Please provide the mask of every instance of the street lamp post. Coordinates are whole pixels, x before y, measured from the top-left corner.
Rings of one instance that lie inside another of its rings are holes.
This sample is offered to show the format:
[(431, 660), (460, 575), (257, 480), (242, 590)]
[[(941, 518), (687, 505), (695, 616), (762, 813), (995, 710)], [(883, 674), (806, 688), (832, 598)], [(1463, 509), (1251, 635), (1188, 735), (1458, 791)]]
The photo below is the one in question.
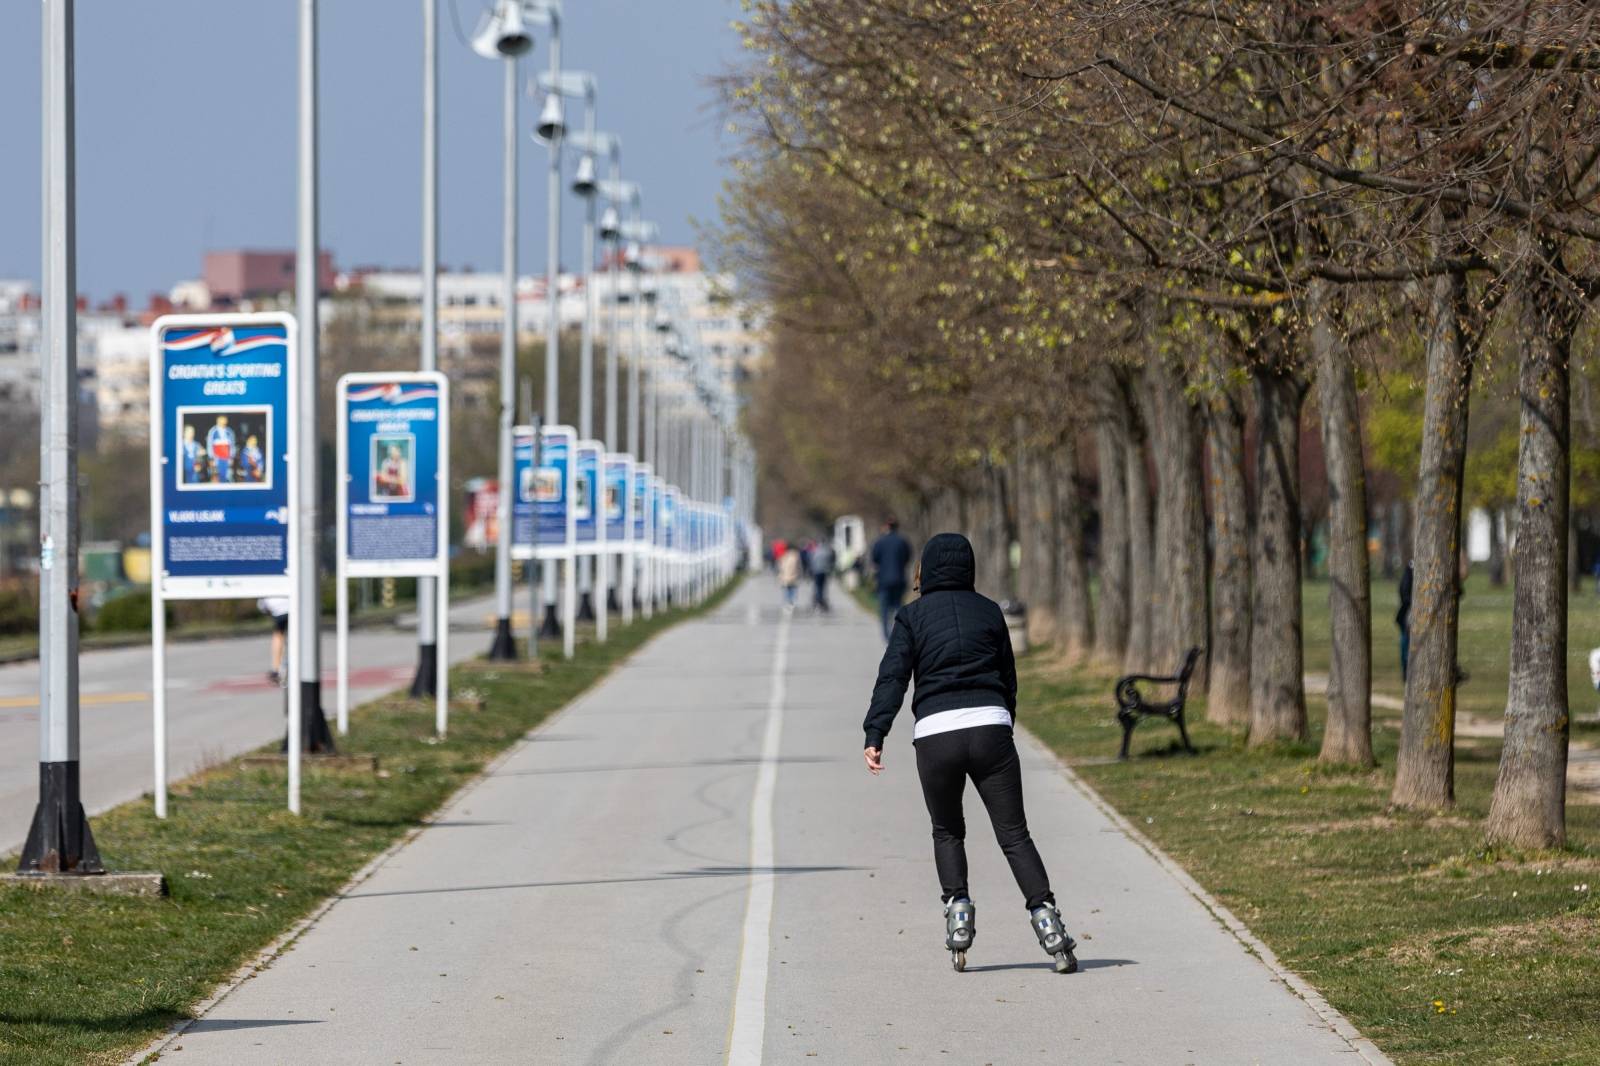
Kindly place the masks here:
[[(597, 138), (595, 130), (597, 83), (592, 73), (561, 70), (540, 78), (541, 87), (554, 97), (583, 99), (585, 115), (583, 130), (569, 137), (582, 153), (573, 185), (573, 191), (585, 204), (582, 238), (580, 274), (583, 286), (584, 310), (581, 329), (579, 373), (578, 439), (589, 440), (594, 438), (593, 357), (596, 310), (592, 282), (594, 263), (598, 185), (593, 155)], [(596, 621), (598, 639), (605, 640), (605, 619), (596, 616), (592, 588), (596, 557), (582, 556), (573, 561), (578, 567), (578, 603), (575, 615), (579, 621)], [(552, 169), (552, 182), (559, 180), (558, 166)], [(605, 567), (606, 555), (598, 556), (598, 566)]]
[(511, 494), (513, 490), (512, 432), (515, 410), (515, 359), (517, 316), (516, 286), (517, 264), (518, 58), (534, 45), (523, 24), (522, 0), (502, 0), (498, 8), (484, 19), (472, 41), (472, 48), (483, 56), (504, 61), (503, 169), (504, 193), (502, 234), (503, 242), (503, 314), (501, 346), (495, 591), (497, 616), (495, 632), (488, 655), (491, 660), (514, 660), (517, 656), (511, 625), (512, 607), (510, 543), (511, 535)]
[(294, 671), (298, 676), (300, 703), (300, 738), (288, 738), (307, 752), (332, 753), (335, 745), (320, 703), (320, 551), (318, 399), (320, 260), (319, 253), (317, 0), (300, 0), (298, 232), (296, 264), (296, 305), (300, 359), (297, 376), (297, 461), (301, 468), (296, 478), (299, 500), (299, 595), (300, 617), (291, 620)]
[[(548, 228), (547, 241), (546, 288), (547, 316), (545, 346), (545, 377), (544, 420), (547, 425), (559, 425), (560, 243), (561, 200), (561, 151), (565, 126), (560, 97), (553, 93), (547, 96), (538, 127), (538, 134), (549, 146), (549, 174), (547, 194)], [(542, 565), (544, 617), (534, 637), (563, 637), (564, 645), (571, 644), (571, 635), (565, 633), (557, 615), (556, 600), (557, 560), (545, 560)], [(561, 4), (555, 0), (544, 0), (531, 10), (549, 25), (550, 39), (549, 79), (558, 82), (561, 72)]]
[[(424, 32), (422, 268), (420, 369), (424, 372), (437, 370), (438, 195), (438, 134), (437, 105), (438, 101), (437, 0), (423, 0)], [(417, 583), (418, 639), (419, 658), (410, 693), (414, 699), (437, 694), (437, 631), (435, 613), (436, 578), (420, 577)]]
[(103, 868), (80, 799), (78, 714), (77, 517), (77, 393), (76, 366), (74, 0), (45, 0), (42, 29), (43, 119), (43, 298), (41, 347), (44, 400), (41, 410), (40, 461), (40, 587), (39, 798), (17, 872), (41, 875), (103, 873)]

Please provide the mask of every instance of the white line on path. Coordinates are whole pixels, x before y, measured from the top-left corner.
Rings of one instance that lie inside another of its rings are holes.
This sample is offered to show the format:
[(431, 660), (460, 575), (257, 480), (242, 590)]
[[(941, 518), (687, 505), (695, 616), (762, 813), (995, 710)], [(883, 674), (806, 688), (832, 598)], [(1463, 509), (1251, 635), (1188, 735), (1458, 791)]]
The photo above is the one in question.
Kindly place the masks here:
[(759, 769), (752, 798), (750, 825), (750, 883), (747, 910), (743, 926), (741, 954), (726, 1061), (731, 1066), (759, 1066), (763, 1057), (767, 978), (769, 965), (770, 931), (775, 885), (775, 853), (773, 819), (774, 797), (785, 700), (785, 679), (790, 621), (786, 613), (779, 623)]

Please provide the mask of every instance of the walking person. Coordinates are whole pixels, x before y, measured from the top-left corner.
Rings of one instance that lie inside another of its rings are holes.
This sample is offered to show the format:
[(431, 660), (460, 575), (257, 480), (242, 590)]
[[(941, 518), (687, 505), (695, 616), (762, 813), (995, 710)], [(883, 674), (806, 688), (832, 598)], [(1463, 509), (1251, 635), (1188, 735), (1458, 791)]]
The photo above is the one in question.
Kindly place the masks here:
[(1410, 615), (1414, 578), (1413, 562), (1408, 559), (1399, 582), (1398, 591), (1398, 607), (1395, 619), (1399, 632), (1399, 659), (1403, 682), (1408, 677), (1410, 633)]
[(288, 597), (266, 597), (257, 601), (258, 610), (272, 618), (273, 626), (271, 641), (271, 666), (268, 676), (270, 682), (280, 686), (284, 684), (283, 669), (286, 641), (290, 617), (290, 602)]
[(969, 541), (958, 533), (941, 533), (926, 544), (914, 579), (920, 598), (900, 611), (882, 659), (865, 723), (864, 761), (873, 776), (882, 772), (884, 740), (913, 678), (914, 746), (919, 777), (931, 821), (935, 860), (946, 916), (947, 944), (955, 970), (962, 971), (975, 933), (975, 908), (969, 893), (962, 798), (967, 778), (971, 777), (1016, 880), (1041, 947), (1054, 958), (1057, 973), (1076, 972), (1075, 943), (1064, 929), (1045, 868), (1027, 828), (1019, 760), (1013, 737), (1017, 687), (1015, 667), (1005, 620), (997, 604), (974, 591), (975, 557)]
[(881, 534), (873, 544), (870, 553), (877, 590), (883, 639), (887, 642), (898, 611), (903, 603), (907, 589), (907, 573), (913, 554), (909, 541), (899, 533), (897, 519), (891, 516), (886, 519)]
[(836, 563), (836, 553), (828, 540), (821, 540), (811, 551), (809, 560), (810, 572), (814, 585), (813, 610), (825, 613), (831, 611), (827, 596), (828, 584)]
[(790, 544), (781, 557), (778, 566), (778, 579), (783, 591), (785, 612), (792, 612), (795, 607), (798, 587), (803, 569), (800, 551)]

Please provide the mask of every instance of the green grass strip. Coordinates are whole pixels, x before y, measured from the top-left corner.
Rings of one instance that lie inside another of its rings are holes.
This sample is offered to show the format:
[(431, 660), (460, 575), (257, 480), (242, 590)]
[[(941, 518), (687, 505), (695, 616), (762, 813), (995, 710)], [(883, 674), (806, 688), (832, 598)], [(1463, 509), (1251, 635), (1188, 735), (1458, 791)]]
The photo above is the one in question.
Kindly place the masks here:
[[(1316, 761), (1326, 703), (1311, 699), (1312, 744), (1248, 751), (1239, 736), (1205, 722), (1204, 698), (1191, 701), (1189, 722), (1200, 756), (1181, 754), (1173, 725), (1148, 719), (1135, 732), (1134, 759), (1114, 763), (1121, 732), (1114, 721), (1113, 674), (1063, 666), (1046, 649), (1020, 662), (1020, 719), (1110, 803), (1185, 868), (1381, 1048), (1400, 1063), (1597, 1063), (1600, 1051), (1600, 987), (1600, 806), (1568, 803), (1569, 849), (1552, 853), (1508, 854), (1487, 848), (1482, 830), (1501, 748), (1498, 738), (1457, 738), (1457, 808), (1430, 816), (1388, 810), (1398, 736), (1396, 711), (1375, 710), (1374, 742), (1380, 768), (1369, 772), (1321, 768)], [(1070, 873), (1058, 888), (1069, 923), (1086, 921), (1097, 901), (1075, 894)], [(1398, 688), (1398, 669), (1379, 686)]]
[(167, 821), (156, 821), (147, 798), (125, 804), (93, 819), (97, 841), (109, 869), (163, 871), (172, 887), (170, 899), (77, 896), (19, 888), (0, 889), (0, 1064), (117, 1063), (182, 1018), (242, 964), (338, 890), (356, 871), (434, 811), (489, 761), (605, 675), (632, 652), (668, 626), (711, 610), (731, 592), (732, 584), (697, 609), (666, 611), (628, 626), (614, 624), (607, 644), (582, 639), (572, 662), (543, 647), (542, 669), (474, 660), (452, 668), (452, 690), (460, 696), (473, 691), (487, 700), (483, 710), (452, 712), (449, 739), (437, 743), (432, 735), (433, 703), (389, 696), (355, 710), (344, 750), (378, 755), (380, 775), (306, 769), (302, 818), (286, 812), (283, 770), (242, 768), (237, 759), (175, 786)]

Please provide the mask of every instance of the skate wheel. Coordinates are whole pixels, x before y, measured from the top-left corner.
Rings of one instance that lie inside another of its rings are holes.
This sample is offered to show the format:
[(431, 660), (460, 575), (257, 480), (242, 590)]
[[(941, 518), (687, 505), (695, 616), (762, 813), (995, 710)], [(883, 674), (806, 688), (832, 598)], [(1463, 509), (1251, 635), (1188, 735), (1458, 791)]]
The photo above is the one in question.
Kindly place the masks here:
[(1055, 972), (1062, 974), (1070, 974), (1078, 971), (1078, 963), (1072, 951), (1068, 950), (1058, 953), (1055, 957)]
[(952, 951), (952, 963), (953, 969), (957, 972), (964, 972), (966, 964), (966, 952), (962, 950)]

